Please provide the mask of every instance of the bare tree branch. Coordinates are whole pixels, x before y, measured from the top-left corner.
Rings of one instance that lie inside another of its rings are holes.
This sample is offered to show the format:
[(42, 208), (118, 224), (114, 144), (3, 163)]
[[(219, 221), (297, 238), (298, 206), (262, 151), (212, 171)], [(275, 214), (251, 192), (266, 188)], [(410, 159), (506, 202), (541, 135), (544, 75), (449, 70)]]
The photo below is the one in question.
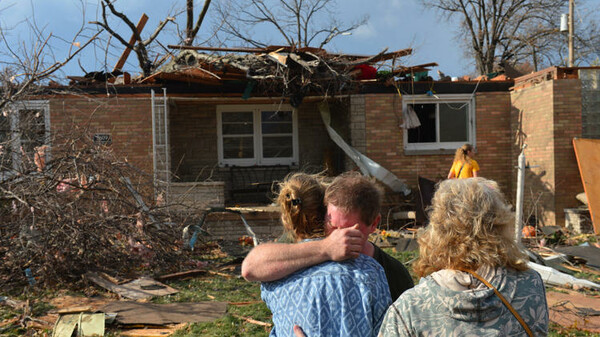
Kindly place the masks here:
[(541, 37), (556, 38), (556, 31), (552, 28), (558, 13), (561, 13), (565, 6), (565, 1), (558, 0), (425, 0), (424, 5), (459, 19), (463, 29), (462, 33), (468, 41), (468, 45), (474, 59), (478, 73), (489, 73), (494, 71), (496, 65), (529, 59), (541, 52), (545, 52), (546, 44), (541, 42)]
[[(102, 14), (102, 22), (95, 21), (89, 22), (104, 28), (109, 34), (117, 39), (124, 46), (131, 49), (136, 53), (140, 67), (142, 70), (144, 76), (149, 76), (155, 68), (155, 64), (150, 59), (147, 48), (157, 37), (166, 25), (167, 23), (175, 21), (173, 17), (167, 17), (164, 21), (160, 21), (157, 27), (147, 40), (143, 40), (135, 24), (124, 14), (116, 10), (114, 6), (114, 1), (106, 0), (101, 0)], [(111, 14), (119, 19), (127, 25), (131, 31), (135, 41), (133, 45), (110, 27), (106, 11), (106, 7), (108, 7)]]
[[(366, 22), (365, 17), (351, 25), (339, 22), (332, 16), (333, 9), (336, 5), (336, 0), (234, 0), (226, 3), (218, 2), (215, 10), (218, 15), (217, 22), (224, 22), (220, 35), (224, 35), (257, 47), (263, 47), (269, 44), (284, 44), (298, 48), (308, 47), (322, 37), (321, 43), (316, 46), (321, 48), (338, 36), (350, 32)], [(280, 42), (267, 42), (264, 38), (256, 37), (253, 31), (261, 26), (268, 27), (277, 32)]]

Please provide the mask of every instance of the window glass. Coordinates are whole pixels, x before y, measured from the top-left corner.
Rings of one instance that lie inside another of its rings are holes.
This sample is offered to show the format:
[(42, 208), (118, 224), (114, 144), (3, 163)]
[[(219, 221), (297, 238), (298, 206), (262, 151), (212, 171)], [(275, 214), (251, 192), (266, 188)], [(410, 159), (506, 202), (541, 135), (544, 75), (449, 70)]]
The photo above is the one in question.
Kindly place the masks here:
[(220, 149), (219, 157), (221, 161), (220, 165), (289, 165), (297, 162), (297, 146), (294, 110), (288, 105), (275, 106), (271, 105), (256, 105), (254, 106), (220, 106), (217, 110), (221, 120)]
[(223, 159), (235, 159), (252, 158), (254, 157), (253, 140), (253, 136), (247, 136), (243, 137), (223, 137)]
[(19, 129), (21, 140), (21, 145), (26, 154), (33, 154), (35, 148), (44, 144), (45, 142), (45, 118), (43, 110), (32, 110), (29, 109), (25, 110), (19, 110)]
[(288, 158), (293, 156), (293, 138), (290, 134), (290, 136), (269, 136), (263, 137), (263, 157), (268, 158)]
[(242, 123), (247, 122), (252, 123), (253, 119), (253, 115), (252, 111), (248, 111), (246, 112), (223, 112), (222, 117), (223, 124), (224, 123)]
[(223, 135), (230, 135), (253, 134), (253, 112), (222, 112), (222, 129)]
[(11, 144), (10, 142), (11, 138), (10, 121), (9, 117), (4, 115), (5, 114), (0, 113), (0, 171), (12, 168), (12, 157)]
[(261, 118), (262, 134), (283, 134), (287, 133), (290, 134), (293, 132), (292, 125), (292, 111), (261, 111)]
[(468, 105), (464, 103), (443, 103), (439, 105), (440, 131), (440, 142), (468, 142)]
[(436, 142), (436, 104), (409, 104), (414, 110), (421, 124), (421, 127), (413, 128), (408, 130), (408, 143), (423, 143)]

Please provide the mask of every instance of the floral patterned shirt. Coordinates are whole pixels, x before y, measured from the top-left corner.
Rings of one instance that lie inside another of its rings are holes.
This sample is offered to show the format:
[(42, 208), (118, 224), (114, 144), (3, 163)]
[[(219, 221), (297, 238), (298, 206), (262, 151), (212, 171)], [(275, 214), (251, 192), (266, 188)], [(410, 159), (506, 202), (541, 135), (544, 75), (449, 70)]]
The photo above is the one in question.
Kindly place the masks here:
[[(395, 303), (388, 309), (378, 336), (523, 336), (527, 336), (524, 329), (513, 315), (504, 305), (492, 289), (485, 287), (460, 291), (456, 291), (440, 285), (430, 275), (421, 279), (419, 284), (403, 293)], [(500, 292), (521, 316), (532, 331), (535, 336), (546, 336), (548, 332), (548, 310), (543, 282), (539, 274), (533, 270), (517, 271), (510, 269), (498, 268), (498, 272), (489, 282), (500, 291)]]

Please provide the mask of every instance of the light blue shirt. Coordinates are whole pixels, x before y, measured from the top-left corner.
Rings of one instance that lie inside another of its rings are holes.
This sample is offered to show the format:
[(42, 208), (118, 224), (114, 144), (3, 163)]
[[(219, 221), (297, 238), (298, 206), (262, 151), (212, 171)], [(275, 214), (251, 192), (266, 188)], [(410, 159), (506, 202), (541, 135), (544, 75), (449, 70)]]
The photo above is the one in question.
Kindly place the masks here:
[(377, 335), (387, 308), (391, 305), (391, 296), (383, 268), (372, 258), (361, 254), (359, 258), (340, 262), (327, 262), (304, 269), (278, 281), (264, 283), (261, 285), (262, 297), (273, 314), (273, 327), (270, 336), (293, 336), (293, 325), (300, 325), (307, 336), (354, 336), (361, 337)]

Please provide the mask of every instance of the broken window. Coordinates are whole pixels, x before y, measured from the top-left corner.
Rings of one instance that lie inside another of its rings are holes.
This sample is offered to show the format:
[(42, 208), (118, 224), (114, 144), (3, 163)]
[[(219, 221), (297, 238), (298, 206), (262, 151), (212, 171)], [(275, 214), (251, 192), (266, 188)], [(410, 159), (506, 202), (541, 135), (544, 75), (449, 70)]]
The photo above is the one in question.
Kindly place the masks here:
[(219, 141), (219, 162), (220, 166), (233, 165), (247, 166), (256, 165), (294, 165), (298, 162), (297, 135), (297, 122), (296, 113), (289, 105), (231, 106), (222, 105), (217, 108)]
[(444, 95), (428, 96), (424, 97), (420, 96), (409, 96), (405, 95), (403, 98), (403, 108), (407, 111), (412, 109), (419, 121), (420, 125), (412, 128), (408, 128), (404, 133), (404, 147), (406, 151), (415, 150), (453, 150), (461, 146), (465, 143), (475, 143), (474, 137), (475, 133), (474, 126), (474, 104), (470, 95)]
[(16, 172), (22, 171), (23, 165), (34, 163), (36, 154), (46, 156), (49, 154), (42, 152), (37, 153), (41, 146), (49, 144), (49, 108), (46, 101), (22, 101), (12, 104), (0, 113), (0, 172), (1, 178), (12, 175)]

